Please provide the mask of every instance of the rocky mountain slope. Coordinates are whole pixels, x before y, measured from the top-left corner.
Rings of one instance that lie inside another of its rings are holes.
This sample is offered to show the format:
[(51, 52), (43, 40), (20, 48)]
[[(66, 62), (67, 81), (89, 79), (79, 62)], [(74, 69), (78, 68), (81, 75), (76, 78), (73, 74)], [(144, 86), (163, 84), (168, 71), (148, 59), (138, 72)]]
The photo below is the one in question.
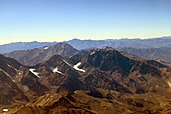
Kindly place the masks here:
[[(168, 66), (153, 60), (138, 59), (132, 55), (126, 54), (126, 56), (118, 51), (110, 47), (106, 47), (101, 49), (93, 49), (90, 51), (81, 51), (71, 57), (63, 57), (59, 55), (54, 55), (49, 59), (30, 67), (24, 66), (13, 59), (1, 56), (0, 75), (1, 79), (0, 80), (2, 82), (0, 88), (3, 93), (1, 93), (1, 104), (0, 108), (4, 109), (8, 109), (7, 113), (26, 114), (39, 113), (37, 114), (66, 113), (87, 113), (93, 114), (97, 113), (101, 114), (105, 113), (109, 114), (118, 113), (133, 113), (137, 112), (141, 114), (146, 113), (169, 113), (171, 109), (171, 99), (170, 95), (171, 91), (171, 68)], [(9, 100), (4, 103), (6, 96)]]
[(13, 113), (20, 114), (35, 114), (33, 113), (40, 114), (57, 114), (55, 113), (62, 114), (105, 114), (132, 114), (136, 113), (141, 114), (167, 114), (171, 113), (171, 100), (165, 97), (153, 94), (138, 94), (134, 95), (122, 93), (122, 94), (115, 91), (98, 90), (98, 94), (100, 94), (102, 98), (91, 96), (88, 91), (77, 90), (79, 91), (75, 91), (72, 95), (66, 92), (58, 94), (49, 94), (42, 96), (37, 99), (32, 101), (29, 103), (25, 105), (12, 107), (7, 114)]
[(89, 52), (82, 52), (78, 53), (70, 58), (65, 58), (59, 55), (56, 55), (52, 57), (47, 61), (41, 63), (31, 67), (30, 69), (34, 69), (34, 73), (35, 71), (38, 75), (39, 81), (43, 86), (44, 85), (52, 91), (58, 92), (66, 90), (67, 91), (72, 92), (76, 90), (93, 90), (97, 88), (105, 89), (109, 90), (113, 90), (125, 93), (143, 93), (154, 92), (159, 94), (170, 93), (164, 89), (170, 88), (168, 84), (169, 82), (170, 68), (167, 66), (155, 61), (151, 60), (137, 60), (127, 57), (123, 55), (119, 52), (109, 47), (101, 49), (96, 49), (92, 50), (88, 53)]
[(95, 87), (99, 87), (101, 86), (111, 88), (109, 89), (113, 88), (112, 84), (108, 84), (104, 82), (109, 82), (114, 80), (124, 87), (128, 89), (133, 93), (139, 93), (154, 92), (163, 93), (161, 92), (162, 90), (167, 93), (164, 89), (169, 88), (168, 84), (168, 80), (170, 75), (170, 68), (158, 62), (151, 60), (135, 60), (122, 55), (122, 54), (111, 48), (107, 47), (103, 49), (97, 49), (93, 50), (86, 56), (82, 58), (79, 62), (81, 63), (79, 67), (80, 68), (85, 70), (86, 74), (84, 74), (82, 79), (87, 82), (89, 86)]
[(169, 47), (163, 47), (159, 48), (153, 48), (143, 49), (129, 48), (125, 48), (119, 49), (127, 52), (141, 57), (147, 59), (155, 60), (164, 61), (171, 64), (171, 48)]
[(79, 51), (73, 48), (73, 47), (66, 43), (58, 43), (58, 44), (51, 46), (47, 47), (49, 46), (41, 47), (42, 48), (37, 48), (30, 50), (25, 50), (15, 51), (10, 53), (4, 54), (6, 57), (10, 57), (15, 59), (21, 63), (22, 64), (28, 66), (32, 66), (42, 62), (46, 61), (52, 57), (54, 55), (58, 54), (64, 57), (68, 57), (73, 55)]
[(36, 97), (45, 94), (45, 91), (49, 90), (48, 89), (48, 88), (38, 82), (38, 77), (35, 75), (30, 71), (29, 72), (29, 68), (25, 67), (19, 63), (15, 60), (10, 58), (7, 58), (2, 55), (0, 55), (0, 83), (0, 92), (1, 90), (0, 97), (0, 104), (7, 105), (9, 105), (18, 102), (25, 102), (29, 101), (30, 97), (34, 98), (34, 96)]

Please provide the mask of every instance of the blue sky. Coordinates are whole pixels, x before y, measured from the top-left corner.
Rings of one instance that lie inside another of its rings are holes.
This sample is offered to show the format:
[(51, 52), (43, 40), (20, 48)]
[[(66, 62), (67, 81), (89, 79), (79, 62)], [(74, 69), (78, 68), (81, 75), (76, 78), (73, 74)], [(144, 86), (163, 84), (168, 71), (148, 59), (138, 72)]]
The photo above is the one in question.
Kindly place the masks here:
[(101, 39), (136, 38), (148, 38), (164, 36), (171, 36), (171, 0), (0, 0), (0, 42), (1, 44), (9, 42), (26, 41), (62, 41), (71, 39), (75, 38), (86, 39)]

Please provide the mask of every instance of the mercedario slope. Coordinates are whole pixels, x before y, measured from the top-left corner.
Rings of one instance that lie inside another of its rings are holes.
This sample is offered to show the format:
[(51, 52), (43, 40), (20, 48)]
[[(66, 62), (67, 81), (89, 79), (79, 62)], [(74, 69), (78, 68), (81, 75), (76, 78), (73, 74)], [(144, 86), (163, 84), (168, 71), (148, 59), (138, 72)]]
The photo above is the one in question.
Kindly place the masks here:
[(21, 63), (22, 64), (28, 66), (32, 66), (42, 62), (46, 61), (52, 57), (54, 55), (58, 54), (64, 57), (68, 57), (73, 55), (77, 53), (79, 51), (73, 48), (73, 47), (66, 43), (58, 43), (58, 44), (50, 46), (46, 46), (41, 48), (37, 48), (29, 50), (25, 50), (15, 51), (10, 53), (4, 54), (6, 57), (10, 57), (15, 59)]
[[(15, 66), (3, 60), (2, 62), (4, 66), (8, 64), (14, 69), (15, 68), (14, 74), (9, 74), (15, 78), (9, 78), (11, 81), (21, 93), (17, 92), (19, 97), (17, 100), (14, 96), (12, 96), (13, 99), (7, 106), (2, 103), (4, 108), (8, 109), (7, 113), (26, 114), (53, 114), (57, 113), (61, 114), (66, 113), (73, 114), (98, 114), (116, 114), (121, 113), (125, 114), (138, 113), (142, 114), (147, 113), (160, 113), (162, 114), (171, 112), (171, 102), (170, 98), (171, 90), (171, 82), (170, 78), (171, 74), (171, 68), (167, 66), (153, 60), (146, 60), (131, 56), (130, 57), (128, 53), (126, 56), (114, 49), (109, 47), (107, 47), (100, 49), (94, 49), (90, 51), (80, 51), (75, 55), (69, 58), (58, 55), (54, 55), (48, 60), (35, 65), (31, 67), (25, 67), (20, 64), (14, 60), (2, 56), (2, 58), (14, 61), (19, 66)], [(1, 86), (3, 94), (5, 90), (4, 91), (5, 86)], [(2, 67), (1, 69), (6, 72), (11, 72), (9, 71), (5, 71), (5, 68)], [(8, 77), (4, 72), (1, 77), (5, 76)], [(21, 102), (26, 104), (20, 106)], [(6, 92), (10, 94), (11, 96), (11, 92)], [(5, 81), (5, 85), (8, 81)], [(11, 89), (8, 91), (12, 91)]]

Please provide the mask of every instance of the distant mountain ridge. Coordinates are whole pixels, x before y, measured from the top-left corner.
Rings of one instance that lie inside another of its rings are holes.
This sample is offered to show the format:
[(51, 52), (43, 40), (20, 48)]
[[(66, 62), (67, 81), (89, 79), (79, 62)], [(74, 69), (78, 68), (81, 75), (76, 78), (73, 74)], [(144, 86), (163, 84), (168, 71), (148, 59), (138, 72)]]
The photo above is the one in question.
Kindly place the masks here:
[[(75, 39), (67, 41), (66, 42), (75, 48), (79, 50), (83, 49), (94, 48), (101, 48), (107, 46), (109, 46), (115, 48), (131, 47), (138, 48), (154, 48), (167, 47), (171, 47), (171, 36), (167, 36), (169, 37), (154, 38), (148, 39), (115, 39), (97, 40), (85, 40)], [(57, 44), (59, 42), (39, 42), (33, 41), (35, 42), (20, 42), (12, 43), (8, 44), (0, 45), (0, 53), (8, 53), (17, 50), (26, 50), (43, 47), (46, 46)]]
[(10, 57), (15, 59), (21, 63), (22, 64), (28, 66), (32, 66), (42, 62), (46, 61), (52, 57), (52, 56), (57, 54), (62, 56), (63, 57), (69, 57), (77, 53), (79, 51), (68, 44), (64, 42), (65, 43), (59, 43), (54, 45), (42, 47), (41, 48), (37, 48), (28, 50), (22, 50), (14, 51), (3, 55), (7, 56), (5, 57)]
[(133, 54), (146, 59), (155, 60), (163, 62), (166, 62), (171, 64), (171, 47), (167, 47), (155, 48), (147, 48), (139, 49), (128, 47), (129, 48), (124, 48), (118, 49), (124, 51), (125, 51), (131, 54)]
[(66, 42), (75, 48), (81, 50), (81, 49), (98, 48), (102, 48), (106, 46), (108, 46), (114, 48), (122, 48), (126, 47), (141, 48), (154, 48), (167, 47), (171, 47), (171, 36), (167, 37), (156, 38), (146, 39), (121, 39), (115, 40), (115, 39), (99, 40), (84, 40), (74, 39)]
[(57, 42), (40, 42), (34, 41), (32, 42), (18, 42), (12, 43), (1, 45), (0, 46), (0, 53), (2, 54), (3, 53), (7, 53), (17, 50), (27, 50), (37, 48), (43, 47), (44, 46), (57, 44)]

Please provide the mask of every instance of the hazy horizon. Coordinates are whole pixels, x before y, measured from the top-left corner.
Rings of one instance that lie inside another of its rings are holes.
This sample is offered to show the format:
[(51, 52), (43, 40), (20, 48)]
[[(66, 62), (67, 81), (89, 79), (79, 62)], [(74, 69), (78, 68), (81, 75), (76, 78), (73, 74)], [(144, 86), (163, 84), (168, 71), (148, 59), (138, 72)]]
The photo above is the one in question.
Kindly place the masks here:
[(165, 36), (171, 36), (171, 1), (169, 0), (105, 0), (23, 0), (0, 0), (0, 16), (1, 14), (0, 23), (0, 44), (4, 44), (12, 42), (23, 42), (38, 41), (42, 42), (55, 41), (65, 41), (70, 40), (74, 38), (78, 38), (83, 40), (87, 39), (98, 40), (108, 39), (133, 38), (153, 38)]
[(170, 39), (171, 36), (162, 36), (160, 37), (145, 38), (115, 38), (111, 39), (113, 38), (103, 39), (87, 39), (73, 38), (68, 40), (64, 40), (58, 41), (60, 40), (49, 41), (51, 40), (43, 41), (34, 40), (30, 41), (17, 41), (4, 43), (0, 42), (0, 45), (8, 44), (12, 43), (16, 43), (20, 42), (24, 43), (33, 42), (63, 42), (76, 39), (81, 40), (116, 40), (129, 39), (139, 39), (143, 40), (148, 39), (152, 39), (157, 38), (155, 39), (161, 38), (165, 38), (169, 37)]

